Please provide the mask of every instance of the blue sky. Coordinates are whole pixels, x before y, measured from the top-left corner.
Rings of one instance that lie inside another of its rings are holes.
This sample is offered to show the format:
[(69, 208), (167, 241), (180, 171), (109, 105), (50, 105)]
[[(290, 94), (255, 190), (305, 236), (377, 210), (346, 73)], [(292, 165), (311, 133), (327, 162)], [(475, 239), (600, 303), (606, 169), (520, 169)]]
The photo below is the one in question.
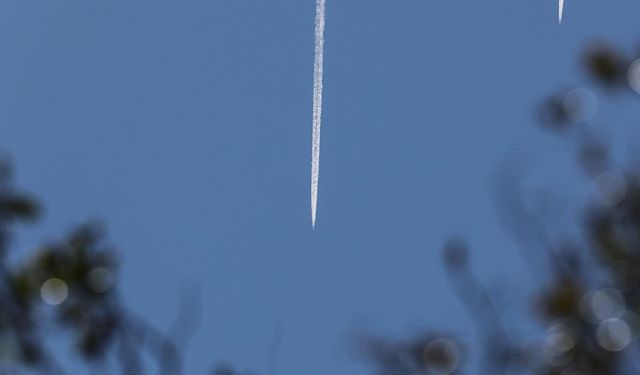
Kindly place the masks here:
[[(571, 148), (538, 129), (532, 113), (539, 100), (560, 86), (584, 82), (576, 57), (586, 41), (599, 37), (630, 45), (637, 40), (638, 1), (566, 0), (564, 23), (558, 27), (556, 0), (538, 1), (405, 0), (328, 1), (325, 53), (325, 94), (318, 218), (315, 232), (310, 228), (309, 197), (314, 0), (64, 1), (50, 2), (6, 0), (0, 4), (0, 120), (1, 147), (11, 155), (17, 167), (17, 182), (40, 196), (48, 209), (39, 229), (22, 232), (15, 246), (25, 253), (40, 241), (55, 238), (86, 218), (101, 218), (108, 224), (110, 239), (122, 252), (121, 286), (127, 304), (162, 329), (169, 327), (177, 311), (179, 291), (186, 285), (202, 286), (203, 321), (186, 351), (187, 374), (204, 374), (220, 360), (265, 374), (268, 350), (279, 321), (284, 335), (277, 353), (277, 374), (367, 374), (367, 367), (352, 358), (348, 349), (348, 333), (363, 329), (399, 337), (419, 328), (441, 327), (471, 338), (474, 330), (448, 283), (440, 259), (441, 242), (451, 233), (464, 235), (472, 245), (473, 264), (484, 283), (502, 286), (518, 305), (531, 279), (509, 236), (500, 225), (490, 187), (498, 166), (513, 154), (525, 155), (537, 182), (567, 196), (583, 182), (576, 177)], [(596, 120), (615, 140), (630, 135), (626, 128), (611, 129)]]

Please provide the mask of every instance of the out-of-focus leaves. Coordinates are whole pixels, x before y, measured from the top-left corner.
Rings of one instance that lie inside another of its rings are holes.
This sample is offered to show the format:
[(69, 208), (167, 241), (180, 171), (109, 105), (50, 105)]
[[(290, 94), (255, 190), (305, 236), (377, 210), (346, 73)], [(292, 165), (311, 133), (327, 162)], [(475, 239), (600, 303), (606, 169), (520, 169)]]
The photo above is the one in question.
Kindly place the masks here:
[(217, 366), (212, 372), (211, 375), (238, 375), (238, 373), (230, 366), (225, 364)]
[(538, 117), (543, 125), (550, 129), (557, 130), (564, 130), (570, 127), (572, 124), (571, 120), (564, 102), (564, 99), (562, 95), (555, 95), (546, 99), (539, 107)]
[(451, 339), (442, 337), (430, 341), (416, 349), (418, 349), (416, 355), (421, 356), (421, 358), (417, 358), (424, 366), (427, 372), (431, 373), (450, 374), (454, 373), (460, 366), (460, 350), (457, 343)]
[[(541, 259), (542, 269), (536, 268), (534, 274), (543, 281), (543, 286), (533, 299), (536, 316), (542, 323), (543, 334), (515, 341), (511, 335), (515, 330), (502, 324), (501, 315), (506, 314), (506, 309), (493, 301), (495, 295), (485, 289), (471, 271), (466, 243), (458, 238), (447, 240), (443, 250), (443, 258), (453, 285), (481, 335), (479, 343), (476, 347), (482, 374), (591, 375), (623, 375), (640, 374), (640, 361), (636, 351), (640, 348), (640, 168), (634, 169), (616, 165), (607, 141), (586, 124), (596, 113), (598, 96), (588, 89), (576, 89), (568, 91), (562, 90), (543, 101), (538, 118), (545, 127), (558, 132), (576, 143), (578, 165), (589, 180), (589, 195), (574, 228), (556, 228), (557, 218), (530, 214), (520, 215), (521, 220), (510, 220), (509, 225), (521, 227), (514, 232), (527, 234), (527, 255), (527, 261), (533, 257)], [(423, 337), (417, 340), (397, 341), (373, 337), (365, 341), (364, 350), (375, 365), (376, 375), (449, 374), (453, 371), (450, 365), (460, 352), (445, 343), (455, 343), (456, 339)], [(583, 62), (591, 81), (607, 93), (630, 92), (629, 86), (639, 93), (640, 78), (640, 60), (633, 62), (608, 44), (600, 44), (584, 52)], [(558, 229), (571, 229), (569, 239), (565, 233), (557, 238)], [(518, 324), (525, 325), (526, 318), (517, 316)]]
[(582, 288), (570, 279), (559, 280), (553, 284), (542, 295), (538, 300), (538, 304), (541, 312), (546, 318), (551, 320), (570, 317), (578, 313), (580, 303), (583, 293)]
[(88, 359), (92, 359), (104, 356), (105, 353), (115, 333), (113, 322), (107, 322), (96, 322), (97, 324), (89, 325), (81, 335), (79, 342), (79, 347), (83, 355)]
[[(17, 192), (12, 186), (10, 168), (0, 160), (0, 340), (0, 347), (0, 373), (5, 373), (6, 368), (19, 368), (25, 366), (46, 369), (47, 373), (65, 373), (56, 363), (41, 337), (49, 333), (52, 326), (64, 330), (76, 338), (76, 349), (81, 358), (96, 364), (109, 355), (117, 357), (123, 374), (140, 374), (142, 367), (136, 351), (144, 349), (155, 355), (159, 366), (164, 369), (162, 374), (180, 374), (180, 354), (169, 338), (156, 331), (142, 319), (138, 319), (136, 324), (123, 324), (129, 314), (120, 303), (113, 280), (118, 264), (115, 252), (104, 240), (104, 230), (100, 224), (90, 223), (79, 226), (63, 240), (42, 245), (23, 261), (10, 267), (3, 261), (8, 249), (12, 224), (17, 221), (31, 221), (38, 217), (41, 210), (35, 199), (25, 194)], [(134, 336), (140, 336), (146, 339), (136, 342), (130, 339)], [(12, 342), (15, 342), (15, 350), (6, 350)]]
[(468, 253), (467, 246), (463, 239), (457, 237), (455, 238), (450, 238), (445, 244), (443, 253), (445, 263), (449, 269), (454, 270), (459, 270), (466, 267), (468, 263), (468, 259), (469, 255)]
[(29, 366), (33, 366), (41, 362), (43, 354), (41, 346), (30, 338), (25, 338), (20, 341), (20, 360)]
[(626, 87), (626, 74), (630, 61), (619, 52), (609, 45), (602, 43), (589, 49), (585, 54), (584, 59), (585, 68), (591, 77), (598, 83), (607, 88)]
[(31, 197), (24, 195), (14, 195), (0, 198), (0, 214), (6, 218), (12, 220), (16, 219), (19, 220), (32, 221), (38, 218), (41, 211), (39, 204)]
[(609, 151), (608, 146), (601, 141), (592, 136), (589, 136), (582, 140), (579, 147), (578, 161), (584, 172), (588, 175), (594, 177), (608, 169), (610, 165)]
[(549, 129), (556, 131), (563, 131), (579, 129), (576, 125), (584, 124), (588, 122), (597, 114), (598, 102), (597, 96), (591, 90), (583, 88), (577, 88), (569, 90), (561, 90), (545, 99), (538, 108), (539, 111), (538, 116), (542, 125)]
[(462, 346), (450, 336), (433, 333), (426, 333), (405, 341), (397, 341), (382, 337), (366, 335), (359, 339), (356, 346), (359, 352), (375, 366), (377, 374), (404, 375), (454, 374), (458, 373), (462, 365)]
[(21, 272), (16, 274), (8, 280), (9, 287), (17, 301), (24, 303), (28, 303), (36, 294), (39, 290), (39, 285), (37, 285), (31, 276), (28, 272)]

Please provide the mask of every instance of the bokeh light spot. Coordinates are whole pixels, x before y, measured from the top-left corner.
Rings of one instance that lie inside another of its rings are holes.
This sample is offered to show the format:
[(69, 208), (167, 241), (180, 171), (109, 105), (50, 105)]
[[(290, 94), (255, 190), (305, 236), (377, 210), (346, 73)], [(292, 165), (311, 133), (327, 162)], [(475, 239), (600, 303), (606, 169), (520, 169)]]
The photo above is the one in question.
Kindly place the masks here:
[(629, 84), (632, 89), (638, 93), (640, 93), (640, 59), (633, 62), (630, 66), (627, 72), (627, 79)]
[(545, 338), (542, 344), (542, 354), (547, 363), (557, 366), (567, 363), (571, 358), (570, 351), (574, 348), (575, 344), (574, 340), (565, 332), (559, 331), (549, 333)]
[(631, 331), (628, 325), (624, 320), (617, 318), (613, 318), (603, 321), (598, 327), (596, 331), (596, 337), (598, 344), (604, 349), (608, 351), (620, 351), (626, 348), (631, 343), (632, 337)]
[(63, 280), (56, 278), (50, 278), (42, 284), (41, 289), (41, 297), (46, 304), (54, 305), (58, 305), (62, 303), (67, 299), (68, 295), (68, 289), (67, 285)]
[(96, 267), (89, 272), (87, 282), (90, 289), (94, 292), (99, 293), (103, 293), (109, 290), (113, 283), (113, 276), (110, 270), (106, 268), (102, 267)]
[(615, 317), (619, 317), (624, 313), (626, 308), (624, 300), (620, 292), (614, 289), (603, 289), (586, 294), (582, 299), (580, 309), (583, 316), (587, 321), (598, 324), (605, 320)]
[(627, 195), (627, 183), (625, 177), (619, 172), (610, 170), (602, 173), (595, 178), (593, 185), (594, 196), (597, 201), (604, 206), (609, 207), (616, 205)]
[(592, 119), (596, 114), (598, 107), (598, 103), (597, 98), (594, 93), (586, 89), (575, 89), (570, 91), (564, 96), (562, 104), (566, 115), (569, 120), (573, 122), (586, 122)]
[(428, 343), (424, 350), (424, 361), (426, 370), (431, 374), (444, 375), (448, 375), (454, 372), (458, 368), (460, 360), (460, 351), (457, 344), (453, 340), (445, 338), (437, 338)]

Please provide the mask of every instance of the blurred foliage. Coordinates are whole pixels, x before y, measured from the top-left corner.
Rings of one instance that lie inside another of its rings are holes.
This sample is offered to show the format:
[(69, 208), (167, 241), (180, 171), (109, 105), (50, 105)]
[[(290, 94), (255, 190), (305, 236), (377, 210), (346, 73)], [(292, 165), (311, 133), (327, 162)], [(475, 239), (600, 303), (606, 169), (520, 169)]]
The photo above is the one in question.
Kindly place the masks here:
[[(517, 327), (507, 327), (500, 318), (504, 308), (497, 308), (492, 291), (483, 287), (473, 274), (466, 242), (459, 238), (451, 239), (444, 247), (444, 261), (454, 289), (461, 299), (477, 329), (480, 341), (473, 345), (463, 344), (463, 340), (452, 335), (427, 332), (407, 341), (395, 341), (368, 335), (358, 345), (378, 375), (451, 374), (466, 373), (476, 366), (481, 374), (600, 375), (640, 375), (640, 346), (637, 341), (640, 333), (640, 168), (615, 164), (606, 141), (587, 126), (595, 114), (598, 98), (619, 98), (640, 92), (640, 55), (626, 55), (618, 48), (606, 43), (597, 43), (586, 49), (580, 61), (592, 89), (559, 90), (541, 103), (539, 114), (540, 123), (544, 128), (576, 144), (577, 160), (592, 187), (593, 194), (584, 205), (578, 224), (580, 234), (575, 241), (560, 244), (548, 235), (548, 222), (542, 217), (543, 207), (535, 207), (534, 213), (526, 209), (526, 197), (518, 187), (517, 176), (503, 176), (498, 203), (507, 207), (509, 225), (519, 239), (525, 259), (530, 265), (542, 264), (542, 269), (535, 269), (536, 276), (543, 276), (537, 291), (532, 298), (532, 316), (517, 316)], [(540, 333), (534, 337), (514, 337), (513, 332), (532, 323), (541, 326)], [(468, 365), (473, 357), (478, 364)]]
[(73, 337), (75, 351), (85, 362), (102, 365), (109, 356), (116, 360), (123, 374), (144, 374), (143, 351), (154, 357), (162, 374), (175, 374), (180, 372), (180, 356), (172, 340), (123, 307), (115, 284), (118, 262), (115, 251), (105, 242), (101, 225), (88, 223), (77, 228), (61, 241), (42, 245), (27, 259), (17, 264), (9, 262), (8, 255), (11, 244), (11, 232), (15, 226), (36, 221), (41, 211), (39, 203), (30, 195), (18, 190), (13, 186), (11, 168), (5, 160), (0, 165), (0, 374), (18, 374), (26, 371), (47, 374), (62, 374), (67, 373), (46, 345), (52, 340), (51, 332), (63, 331)]

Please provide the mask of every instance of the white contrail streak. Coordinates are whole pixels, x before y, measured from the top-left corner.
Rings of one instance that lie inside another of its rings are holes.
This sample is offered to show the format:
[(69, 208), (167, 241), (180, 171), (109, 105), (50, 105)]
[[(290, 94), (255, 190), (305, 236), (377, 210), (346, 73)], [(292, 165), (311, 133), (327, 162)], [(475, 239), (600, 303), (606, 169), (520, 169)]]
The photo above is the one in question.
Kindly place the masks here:
[(320, 153), (321, 118), (322, 110), (323, 78), (323, 56), (324, 40), (325, 18), (325, 0), (316, 0), (315, 39), (314, 79), (313, 98), (313, 118), (312, 141), (311, 181), (311, 214), (312, 226), (315, 227), (318, 193)]
[(558, 7), (559, 5), (558, 14), (559, 24), (563, 23), (562, 22), (563, 14), (564, 4), (564, 0), (559, 0), (559, 2)]

